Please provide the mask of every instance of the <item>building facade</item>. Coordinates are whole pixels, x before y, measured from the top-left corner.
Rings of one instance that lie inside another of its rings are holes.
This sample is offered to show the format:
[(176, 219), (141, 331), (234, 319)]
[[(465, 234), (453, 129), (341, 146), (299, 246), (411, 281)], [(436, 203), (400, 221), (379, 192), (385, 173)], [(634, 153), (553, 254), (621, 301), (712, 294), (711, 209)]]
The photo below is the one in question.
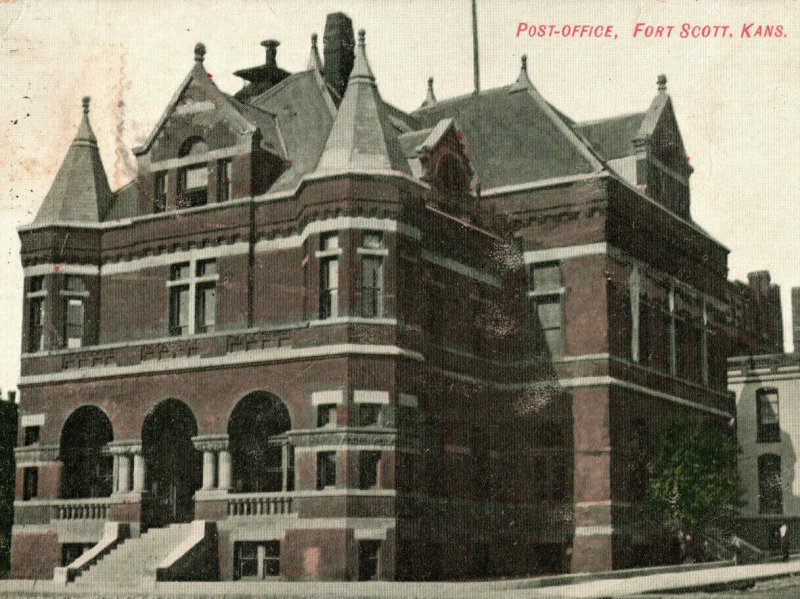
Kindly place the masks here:
[(321, 60), (314, 35), (307, 69), (292, 74), (277, 66), (277, 41), (267, 40), (265, 64), (236, 72), (247, 84), (233, 96), (219, 90), (204, 68), (205, 48), (197, 44), (193, 65), (145, 144), (136, 149), (138, 177), (116, 192), (109, 188), (88, 117), (88, 98), (78, 132), (34, 222), (20, 229), (26, 283), (12, 570), (16, 577), (49, 578), (103, 540), (110, 523), (124, 523), (137, 545), (168, 524), (211, 522), (212, 578), (441, 579), (610, 569), (672, 560), (659, 528), (641, 516), (647, 478), (643, 450), (668, 414), (683, 410), (727, 428), (734, 411), (724, 383), (731, 331), (725, 249), (691, 220), (688, 164), (664, 76), (647, 112), (586, 123), (574, 122), (547, 103), (529, 80), (524, 59), (516, 82), (478, 94), (438, 101), (432, 87), (420, 109), (408, 114), (383, 101), (367, 60), (364, 33), (356, 44), (350, 19), (338, 12), (327, 19)]

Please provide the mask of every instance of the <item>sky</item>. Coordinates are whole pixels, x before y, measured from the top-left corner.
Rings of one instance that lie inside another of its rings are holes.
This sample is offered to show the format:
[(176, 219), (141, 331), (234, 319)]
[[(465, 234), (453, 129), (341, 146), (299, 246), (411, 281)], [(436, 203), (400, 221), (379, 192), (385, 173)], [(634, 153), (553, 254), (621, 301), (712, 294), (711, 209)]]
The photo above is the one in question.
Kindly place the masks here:
[[(383, 99), (409, 111), (424, 101), (427, 77), (433, 77), (439, 99), (469, 92), (474, 88), (470, 0), (381, 1), (185, 0), (0, 0), (0, 50), (3, 84), (0, 88), (0, 263), (0, 307), (0, 385), (3, 395), (18, 383), (23, 281), (16, 227), (32, 221), (75, 134), (81, 115), (81, 96), (92, 96), (91, 120), (113, 190), (133, 178), (136, 164), (129, 149), (143, 142), (193, 63), (193, 46), (201, 40), (208, 48), (204, 65), (221, 89), (233, 94), (242, 84), (232, 71), (264, 62), (263, 39), (279, 39), (278, 65), (292, 72), (306, 68), (312, 32), (323, 33), (326, 13), (344, 11), (353, 19), (355, 29), (365, 28), (368, 57)], [(555, 4), (534, 0), (478, 1), (481, 88), (503, 86), (517, 79), (521, 55), (527, 54), (530, 79), (547, 100), (576, 121), (644, 111), (656, 93), (656, 76), (664, 72), (694, 173), (691, 180), (692, 218), (729, 249), (729, 278), (744, 280), (749, 271), (768, 269), (782, 290), (786, 347), (790, 351), (789, 291), (800, 283), (800, 2), (785, 0), (670, 1), (654, 0), (563, 0)], [(586, 25), (612, 27), (611, 38), (517, 36), (522, 24), (547, 26)], [(782, 26), (782, 37), (753, 37), (759, 25)], [(673, 27), (671, 37), (645, 37), (646, 25)], [(690, 37), (707, 25), (712, 36), (727, 24), (723, 37)], [(751, 24), (749, 38), (742, 38), (743, 25)], [(691, 36), (679, 36), (685, 23)]]

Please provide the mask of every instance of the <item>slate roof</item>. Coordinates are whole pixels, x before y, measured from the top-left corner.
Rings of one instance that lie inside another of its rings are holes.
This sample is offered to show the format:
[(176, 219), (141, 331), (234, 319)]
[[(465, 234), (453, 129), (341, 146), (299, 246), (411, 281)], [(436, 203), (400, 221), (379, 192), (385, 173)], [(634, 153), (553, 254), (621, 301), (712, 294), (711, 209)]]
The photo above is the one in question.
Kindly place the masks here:
[(105, 219), (109, 221), (125, 219), (140, 215), (139, 198), (139, 187), (137, 178), (133, 180), (123, 186), (114, 193), (114, 201)]
[(645, 117), (645, 112), (626, 115), (578, 123), (574, 125), (575, 130), (584, 136), (594, 150), (601, 154), (606, 160), (610, 160), (633, 155), (635, 151), (633, 142), (638, 136), (640, 128)]
[(364, 33), (361, 29), (355, 55), (355, 59), (345, 92), (316, 170), (317, 174), (326, 175), (358, 171), (412, 174), (397, 137), (397, 131), (390, 121), (390, 110), (381, 99), (371, 70), (366, 57)]
[(88, 119), (89, 98), (84, 98), (83, 103), (84, 112), (77, 133), (51, 186), (34, 220), (34, 224), (46, 224), (71, 221), (93, 223), (100, 222), (106, 215), (113, 201), (113, 196), (103, 166), (96, 139)]
[(450, 117), (458, 121), (472, 166), (477, 173), (483, 189), (487, 189), (597, 172), (603, 169), (601, 161), (586, 146), (560, 114), (553, 110), (529, 81), (524, 63), (520, 76), (514, 84), (479, 92), (477, 102), (474, 94), (438, 101), (433, 105), (421, 107), (412, 113), (422, 126), (433, 127), (442, 119)]

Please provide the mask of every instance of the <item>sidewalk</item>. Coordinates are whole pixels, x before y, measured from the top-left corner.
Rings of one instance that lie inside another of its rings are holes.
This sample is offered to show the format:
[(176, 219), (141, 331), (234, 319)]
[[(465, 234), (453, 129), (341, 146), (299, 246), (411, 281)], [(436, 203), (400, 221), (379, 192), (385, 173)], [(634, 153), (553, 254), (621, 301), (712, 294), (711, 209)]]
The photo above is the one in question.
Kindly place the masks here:
[(342, 598), (377, 599), (389, 598), (404, 599), (486, 599), (587, 598), (618, 597), (654, 592), (701, 590), (706, 587), (726, 585), (737, 582), (754, 582), (800, 574), (800, 560), (795, 561), (739, 566), (722, 566), (679, 572), (655, 573), (624, 578), (602, 579), (551, 586), (541, 586), (547, 579), (537, 579), (455, 583), (443, 582), (425, 583), (393, 582), (259, 582), (216, 582), (154, 583), (146, 588), (122, 589), (76, 585), (61, 586), (49, 581), (0, 580), (0, 598), (44, 597), (145, 598), (151, 597), (236, 598), (256, 597), (282, 599), (338, 599)]

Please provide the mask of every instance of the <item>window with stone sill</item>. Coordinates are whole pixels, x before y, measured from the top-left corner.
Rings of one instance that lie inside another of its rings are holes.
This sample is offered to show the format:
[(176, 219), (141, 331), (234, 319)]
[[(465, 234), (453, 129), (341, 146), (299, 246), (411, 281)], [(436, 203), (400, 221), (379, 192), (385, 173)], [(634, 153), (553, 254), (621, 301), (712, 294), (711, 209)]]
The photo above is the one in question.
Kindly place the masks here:
[(199, 161), (195, 164), (191, 164), (178, 169), (178, 207), (191, 207), (205, 205), (208, 200), (208, 165), (203, 159), (207, 154), (208, 148), (205, 142), (200, 137), (192, 137), (183, 144), (179, 153), (179, 158), (197, 156)]
[(46, 292), (44, 288), (44, 276), (33, 276), (28, 279), (28, 290), (26, 294), (26, 299), (28, 303), (27, 344), (27, 352), (35, 352), (44, 350), (45, 341), (44, 336), (44, 323), (46, 300)]
[(158, 213), (162, 212), (166, 209), (167, 201), (168, 179), (168, 175), (166, 171), (160, 171), (155, 174), (153, 201), (153, 213)]
[(564, 353), (563, 330), (563, 294), (560, 264), (555, 262), (530, 265), (529, 290), (528, 295), (531, 303), (532, 317), (537, 330), (540, 353), (546, 353), (551, 359), (561, 357)]
[(24, 445), (27, 446), (33, 445), (39, 442), (40, 436), (40, 426), (25, 426), (24, 429)]
[(28, 467), (23, 469), (23, 502), (38, 497), (38, 468), (34, 467)]
[(64, 299), (64, 346), (68, 348), (79, 348), (84, 345), (85, 327), (85, 301), (88, 296), (85, 277), (77, 275), (66, 275), (62, 295)]
[(280, 543), (277, 539), (270, 541), (260, 541), (236, 542), (234, 548), (234, 576), (235, 580), (254, 579), (263, 579), (280, 575)]
[(321, 404), (317, 406), (317, 427), (332, 427), (336, 426), (337, 420), (337, 404)]
[(333, 318), (339, 315), (338, 300), (339, 266), (339, 254), (340, 250), (338, 233), (327, 233), (320, 236), (319, 267), (319, 319)]
[(358, 425), (363, 427), (366, 426), (379, 426), (383, 423), (381, 422), (382, 410), (382, 404), (374, 403), (360, 403), (358, 406)]
[(224, 202), (230, 200), (233, 196), (232, 181), (233, 177), (232, 166), (232, 161), (229, 159), (217, 161), (217, 186), (218, 202)]
[(317, 452), (317, 489), (322, 490), (328, 487), (336, 487), (336, 452), (331, 451)]
[(169, 333), (173, 336), (180, 336), (213, 332), (216, 328), (217, 298), (217, 288), (218, 274), (216, 259), (205, 259), (173, 264), (170, 268), (170, 279), (167, 284), (169, 291)]
[(381, 451), (359, 451), (359, 489), (372, 489), (378, 487), (378, 471), (381, 455)]
[(757, 443), (774, 443), (780, 441), (780, 425), (779, 398), (777, 389), (771, 388), (762, 388), (757, 390), (756, 395), (757, 421)]

